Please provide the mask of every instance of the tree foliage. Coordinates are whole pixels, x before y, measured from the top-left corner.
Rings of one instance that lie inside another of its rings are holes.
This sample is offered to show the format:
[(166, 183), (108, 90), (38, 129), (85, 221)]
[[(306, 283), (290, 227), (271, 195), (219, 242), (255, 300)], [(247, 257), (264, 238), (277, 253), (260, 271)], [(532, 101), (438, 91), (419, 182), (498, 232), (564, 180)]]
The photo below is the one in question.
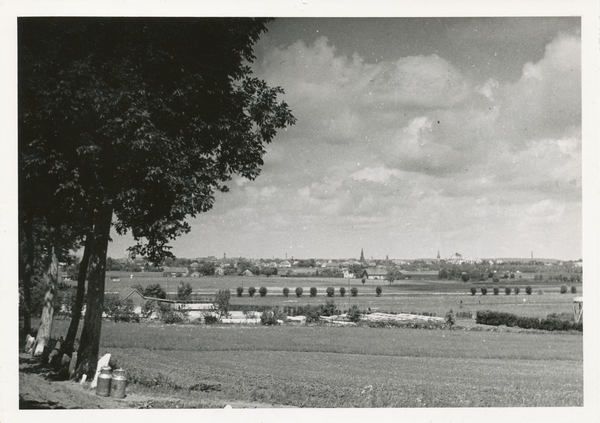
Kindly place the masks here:
[(395, 266), (389, 266), (387, 269), (387, 273), (385, 278), (389, 283), (390, 285), (396, 280), (400, 279), (402, 276), (402, 274), (399, 269)]
[(18, 18), (19, 140), (20, 224), (36, 218), (56, 233), (68, 229), (70, 242), (79, 242), (87, 231), (91, 234), (86, 313), (80, 348), (78, 372), (93, 373), (98, 352), (104, 295), (107, 247), (111, 226), (121, 235), (129, 231), (138, 243), (130, 250), (156, 264), (170, 254), (168, 242), (191, 229), (186, 219), (211, 209), (216, 191), (226, 192), (233, 174), (253, 180), (259, 175), (266, 144), (272, 140), (278, 130), (296, 122), (287, 105), (277, 99), (282, 90), (252, 76), (249, 65), (254, 59), (252, 46), (266, 29), (266, 19), (144, 18)]

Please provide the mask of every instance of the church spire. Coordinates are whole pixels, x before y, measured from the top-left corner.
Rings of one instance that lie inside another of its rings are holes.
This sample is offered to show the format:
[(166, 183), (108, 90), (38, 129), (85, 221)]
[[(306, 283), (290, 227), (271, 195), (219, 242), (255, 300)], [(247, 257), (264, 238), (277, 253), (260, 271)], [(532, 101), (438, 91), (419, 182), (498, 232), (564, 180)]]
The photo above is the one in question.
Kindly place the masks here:
[(362, 247), (361, 250), (360, 261), (362, 264), (365, 260), (364, 257), (364, 253)]

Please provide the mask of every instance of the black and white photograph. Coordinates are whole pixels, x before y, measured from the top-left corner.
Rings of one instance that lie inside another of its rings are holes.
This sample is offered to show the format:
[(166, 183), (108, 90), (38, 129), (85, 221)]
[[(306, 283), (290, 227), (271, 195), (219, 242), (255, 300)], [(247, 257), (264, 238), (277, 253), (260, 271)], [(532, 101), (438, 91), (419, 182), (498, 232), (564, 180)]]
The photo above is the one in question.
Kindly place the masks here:
[(381, 1), (326, 5), (301, 1), (279, 6), (265, 2), (226, 2), (220, 7), (158, 2), (59, 7), (10, 2), (3, 6), (2, 122), (4, 265), (10, 270), (2, 285), (2, 314), (8, 340), (2, 350), (2, 421), (93, 419), (171, 418), (166, 411), (211, 421), (267, 421), (397, 419), (424, 421), (598, 421), (597, 287), (598, 271), (598, 11), (591, 0), (501, 7), (490, 1), (487, 9), (465, 1), (426, 2), (416, 9)]

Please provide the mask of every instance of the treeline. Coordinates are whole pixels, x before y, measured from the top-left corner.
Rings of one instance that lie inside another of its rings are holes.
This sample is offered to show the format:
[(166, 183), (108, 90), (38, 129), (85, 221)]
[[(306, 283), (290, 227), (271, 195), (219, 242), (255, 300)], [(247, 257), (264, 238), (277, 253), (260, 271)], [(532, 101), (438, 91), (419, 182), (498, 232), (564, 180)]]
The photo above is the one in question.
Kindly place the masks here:
[(582, 268), (568, 265), (538, 266), (506, 264), (492, 265), (494, 266), (480, 264), (478, 265), (470, 264), (442, 266), (438, 272), (438, 279), (473, 281), (485, 281), (489, 279), (495, 280), (508, 279), (521, 279), (523, 274), (534, 274), (534, 280), (539, 281), (582, 282)]

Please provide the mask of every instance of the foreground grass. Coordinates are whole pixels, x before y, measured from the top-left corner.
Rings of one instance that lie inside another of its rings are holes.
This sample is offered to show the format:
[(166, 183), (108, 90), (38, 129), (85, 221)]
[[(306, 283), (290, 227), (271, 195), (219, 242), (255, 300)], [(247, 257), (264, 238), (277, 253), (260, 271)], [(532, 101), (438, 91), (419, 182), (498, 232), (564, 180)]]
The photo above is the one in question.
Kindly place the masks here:
[[(111, 353), (119, 365), (127, 369), (133, 383), (128, 390), (181, 397), (198, 401), (238, 400), (307, 407), (545, 407), (583, 405), (583, 337), (579, 334), (485, 332), (401, 329), (378, 329), (363, 327), (292, 326), (276, 327), (248, 326), (177, 326), (154, 324), (129, 324), (104, 322), (101, 353)], [(56, 335), (66, 331), (66, 323), (58, 322)]]

